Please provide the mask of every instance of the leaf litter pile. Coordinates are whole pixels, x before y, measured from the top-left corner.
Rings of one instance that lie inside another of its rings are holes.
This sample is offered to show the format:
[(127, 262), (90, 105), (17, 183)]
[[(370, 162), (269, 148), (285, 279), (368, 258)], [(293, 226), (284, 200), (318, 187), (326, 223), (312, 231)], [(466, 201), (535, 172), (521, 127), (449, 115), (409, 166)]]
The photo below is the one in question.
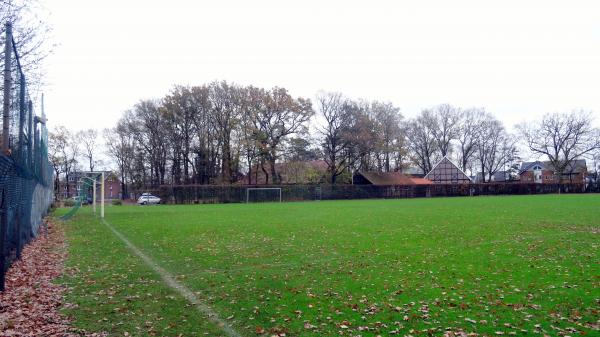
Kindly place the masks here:
[(49, 222), (47, 235), (41, 235), (23, 248), (21, 259), (13, 263), (6, 276), (6, 290), (0, 293), (0, 335), (5, 336), (100, 336), (104, 334), (85, 334), (72, 328), (68, 319), (59, 312), (64, 305), (63, 298), (66, 288), (53, 282), (63, 273), (63, 266), (66, 256), (66, 247), (63, 232), (59, 225)]

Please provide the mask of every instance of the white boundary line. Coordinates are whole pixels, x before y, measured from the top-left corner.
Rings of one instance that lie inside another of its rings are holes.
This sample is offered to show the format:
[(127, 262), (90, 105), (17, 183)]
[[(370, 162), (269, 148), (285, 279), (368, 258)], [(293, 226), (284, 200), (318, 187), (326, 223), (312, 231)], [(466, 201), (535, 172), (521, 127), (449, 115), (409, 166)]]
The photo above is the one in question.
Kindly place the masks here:
[(228, 337), (241, 337), (243, 336), (233, 329), (229, 324), (219, 317), (217, 313), (209, 306), (205, 304), (188, 288), (176, 280), (170, 273), (160, 266), (133, 244), (104, 219), (101, 219), (102, 223), (109, 229), (134, 253), (145, 262), (145, 264), (161, 276), (162, 280), (171, 288), (177, 292), (191, 303), (202, 314), (208, 316), (209, 321), (216, 324)]

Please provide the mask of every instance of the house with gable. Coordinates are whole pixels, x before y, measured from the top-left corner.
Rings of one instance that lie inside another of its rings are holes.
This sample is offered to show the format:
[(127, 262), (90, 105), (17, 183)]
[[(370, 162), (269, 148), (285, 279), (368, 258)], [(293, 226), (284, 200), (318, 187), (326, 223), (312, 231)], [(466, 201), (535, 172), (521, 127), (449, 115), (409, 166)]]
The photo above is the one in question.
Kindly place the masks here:
[(584, 184), (586, 182), (587, 172), (586, 159), (577, 159), (579, 160), (574, 160), (569, 164), (560, 177), (560, 182), (556, 174), (556, 170), (552, 164), (548, 161), (543, 161), (523, 162), (519, 171), (521, 182), (526, 183), (576, 183)]
[(471, 178), (466, 174), (455, 164), (448, 158), (444, 156), (439, 162), (434, 165), (432, 169), (424, 178), (431, 181), (435, 184), (468, 184), (472, 182)]

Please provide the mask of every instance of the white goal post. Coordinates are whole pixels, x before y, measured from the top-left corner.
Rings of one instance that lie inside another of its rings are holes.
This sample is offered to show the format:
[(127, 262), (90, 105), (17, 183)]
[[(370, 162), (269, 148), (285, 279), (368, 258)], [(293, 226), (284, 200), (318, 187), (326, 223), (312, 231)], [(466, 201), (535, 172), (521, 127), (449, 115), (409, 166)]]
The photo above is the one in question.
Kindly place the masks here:
[(85, 179), (89, 180), (92, 184), (93, 189), (92, 196), (92, 201), (94, 215), (96, 212), (96, 208), (97, 200), (96, 193), (96, 188), (99, 183), (100, 187), (100, 218), (104, 218), (105, 211), (104, 210), (105, 202), (104, 198), (105, 184), (105, 171), (92, 171), (83, 173), (87, 174), (91, 174), (96, 175), (92, 177), (84, 176), (80, 177), (80, 179)]
[(247, 188), (246, 191), (246, 203), (249, 203), (250, 201), (250, 192), (252, 191), (269, 190), (278, 191), (278, 198), (279, 202), (282, 202), (282, 195), (281, 188)]

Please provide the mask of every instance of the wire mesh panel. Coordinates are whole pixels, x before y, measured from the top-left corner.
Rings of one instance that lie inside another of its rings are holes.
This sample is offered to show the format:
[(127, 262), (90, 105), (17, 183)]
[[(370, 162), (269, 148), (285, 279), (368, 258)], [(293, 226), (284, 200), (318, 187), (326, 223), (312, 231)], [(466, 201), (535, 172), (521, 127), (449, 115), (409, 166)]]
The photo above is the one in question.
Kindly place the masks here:
[(47, 134), (44, 118), (35, 116), (25, 75), (21, 67), (19, 56), (10, 32), (11, 28), (7, 25), (4, 49), (3, 94), (1, 98), (3, 107), (2, 130), (2, 152), (0, 156), (0, 210), (1, 214), (0, 229), (0, 290), (4, 290), (4, 278), (6, 270), (12, 261), (20, 257), (22, 248), (39, 233), (42, 221), (53, 201), (52, 184), (53, 176), (52, 167), (48, 161)]

